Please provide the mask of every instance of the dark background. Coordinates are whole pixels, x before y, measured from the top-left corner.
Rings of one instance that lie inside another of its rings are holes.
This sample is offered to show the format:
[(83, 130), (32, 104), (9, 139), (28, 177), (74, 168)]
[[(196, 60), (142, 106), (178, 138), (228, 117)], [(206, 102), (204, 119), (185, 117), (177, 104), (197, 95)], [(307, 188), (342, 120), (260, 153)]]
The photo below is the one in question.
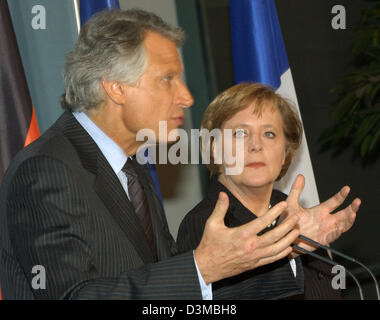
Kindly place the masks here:
[[(358, 161), (353, 161), (350, 149), (337, 156), (330, 152), (320, 153), (319, 135), (331, 122), (330, 114), (336, 98), (331, 90), (350, 66), (351, 52), (362, 10), (372, 4), (363, 0), (345, 0), (340, 2), (327, 0), (279, 0), (275, 1), (285, 44), (296, 90), (317, 185), (321, 202), (340, 190), (343, 185), (351, 186), (351, 192), (344, 205), (348, 205), (355, 197), (360, 197), (362, 203), (354, 226), (331, 246), (340, 250), (366, 264), (380, 279), (380, 211), (378, 206), (380, 196), (379, 177), (379, 159), (373, 164), (365, 167)], [(218, 93), (233, 85), (233, 72), (229, 25), (229, 0), (200, 0), (196, 7), (204, 60), (204, 67), (208, 73), (206, 79), (209, 102)], [(375, 298), (375, 288), (367, 273), (353, 264), (336, 258), (356, 274), (363, 285), (365, 298)], [(330, 12), (335, 4), (342, 4), (346, 10), (346, 30), (334, 30), (331, 26), (331, 20), (335, 15)], [(355, 284), (348, 279), (347, 284), (349, 289), (343, 291), (343, 297), (349, 299), (359, 298)], [(188, 31), (190, 21), (184, 21), (179, 9), (179, 20)], [(192, 47), (184, 48), (185, 61), (187, 65)], [(191, 78), (188, 85), (196, 91), (196, 83), (192, 84)], [(194, 125), (196, 128), (198, 119), (193, 113)], [(195, 110), (200, 115), (204, 106)]]

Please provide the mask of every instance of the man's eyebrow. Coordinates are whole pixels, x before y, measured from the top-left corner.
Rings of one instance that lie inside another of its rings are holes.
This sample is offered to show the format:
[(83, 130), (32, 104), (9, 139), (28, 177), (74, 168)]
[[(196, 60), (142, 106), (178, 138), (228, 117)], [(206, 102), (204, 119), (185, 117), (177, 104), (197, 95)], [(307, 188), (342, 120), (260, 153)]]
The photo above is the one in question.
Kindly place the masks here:
[(168, 70), (160, 72), (159, 73), (158, 75), (161, 76), (173, 76), (180, 75), (181, 73), (177, 71), (171, 69), (169, 70)]

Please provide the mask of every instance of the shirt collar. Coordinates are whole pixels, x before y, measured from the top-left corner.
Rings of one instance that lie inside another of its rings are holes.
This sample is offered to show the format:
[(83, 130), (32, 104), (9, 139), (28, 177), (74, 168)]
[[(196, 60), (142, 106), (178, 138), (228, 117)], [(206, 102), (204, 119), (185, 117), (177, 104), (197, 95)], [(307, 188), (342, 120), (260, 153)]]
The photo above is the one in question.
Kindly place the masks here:
[(73, 115), (80, 124), (87, 132), (91, 137), (97, 145), (108, 162), (116, 174), (120, 172), (126, 162), (128, 157), (120, 147), (107, 135), (103, 131), (83, 112), (72, 112)]

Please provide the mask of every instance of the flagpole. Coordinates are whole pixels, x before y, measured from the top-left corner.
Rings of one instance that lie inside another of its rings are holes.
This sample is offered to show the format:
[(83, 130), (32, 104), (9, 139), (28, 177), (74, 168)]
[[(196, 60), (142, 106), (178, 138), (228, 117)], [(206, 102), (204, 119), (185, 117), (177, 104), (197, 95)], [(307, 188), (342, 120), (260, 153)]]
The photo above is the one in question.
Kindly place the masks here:
[(79, 35), (81, 25), (80, 20), (79, 2), (81, 0), (73, 0), (73, 5), (75, 17), (77, 26), (78, 33)]

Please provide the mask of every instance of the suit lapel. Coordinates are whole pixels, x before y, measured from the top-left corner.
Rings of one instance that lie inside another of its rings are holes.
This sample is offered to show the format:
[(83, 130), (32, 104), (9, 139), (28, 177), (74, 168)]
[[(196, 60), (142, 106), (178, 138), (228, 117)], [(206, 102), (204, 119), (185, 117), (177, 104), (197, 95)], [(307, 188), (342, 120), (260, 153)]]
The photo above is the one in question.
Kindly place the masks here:
[(95, 191), (119, 226), (124, 232), (141, 257), (144, 263), (150, 263), (154, 261), (152, 253), (142, 227), (135, 212), (133, 205), (129, 201), (119, 180), (96, 144), (88, 134), (72, 115), (70, 112), (65, 112), (61, 119), (62, 126), (64, 134), (68, 137), (75, 147), (82, 161), (83, 167), (95, 175), (95, 180), (94, 187)]

